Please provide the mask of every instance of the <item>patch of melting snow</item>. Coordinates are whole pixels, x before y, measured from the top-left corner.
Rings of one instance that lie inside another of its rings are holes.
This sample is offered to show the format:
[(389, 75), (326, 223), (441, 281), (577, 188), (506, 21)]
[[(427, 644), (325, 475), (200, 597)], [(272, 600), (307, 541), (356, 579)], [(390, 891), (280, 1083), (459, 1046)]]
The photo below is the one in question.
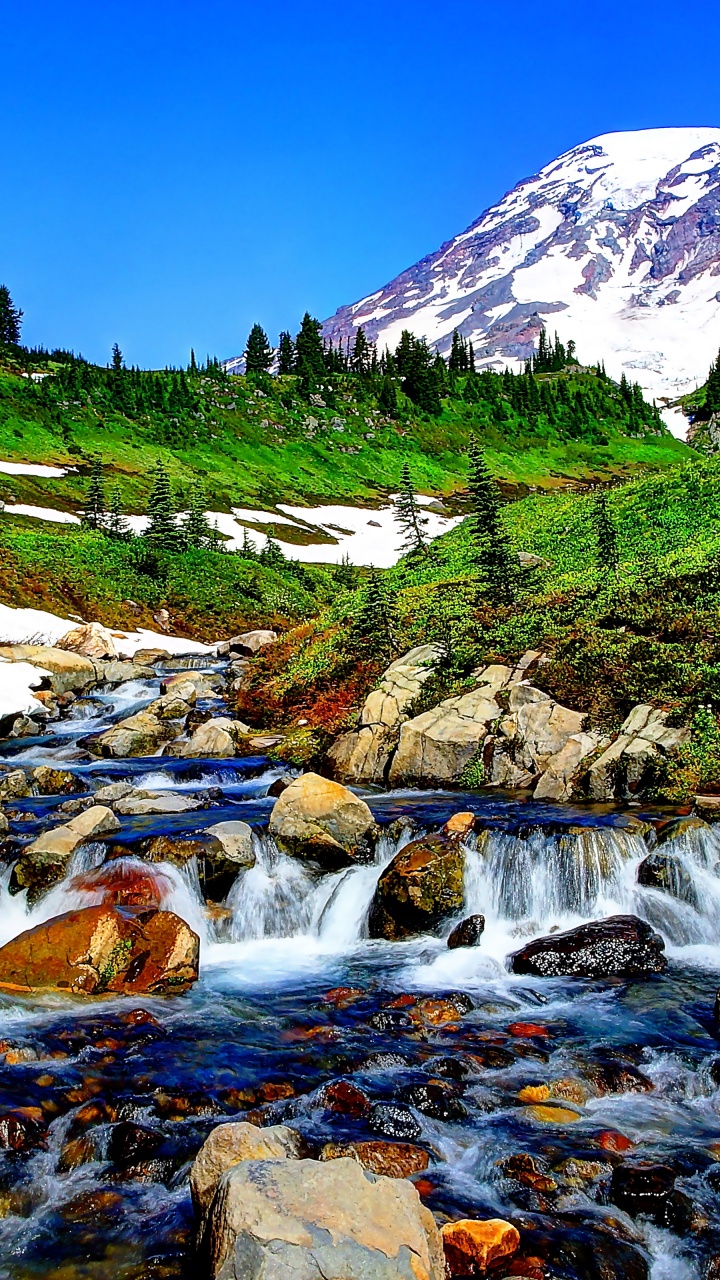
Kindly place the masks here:
[(79, 517), (73, 514), (55, 509), (25, 504), (15, 504), (5, 503), (2, 508), (3, 513), (21, 515), (56, 523), (73, 524), (79, 525), (81, 522)]
[(40, 477), (62, 477), (70, 471), (76, 471), (77, 467), (62, 467), (44, 464), (26, 463), (19, 463), (0, 460), (0, 473), (11, 475), (24, 475)]

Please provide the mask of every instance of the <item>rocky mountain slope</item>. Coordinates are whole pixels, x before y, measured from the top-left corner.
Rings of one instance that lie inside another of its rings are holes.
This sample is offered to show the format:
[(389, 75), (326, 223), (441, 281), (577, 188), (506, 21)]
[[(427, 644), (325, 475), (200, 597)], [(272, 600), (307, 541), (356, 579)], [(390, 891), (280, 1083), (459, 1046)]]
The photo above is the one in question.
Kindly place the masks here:
[(623, 370), (653, 396), (674, 398), (703, 380), (720, 341), (720, 128), (669, 128), (603, 135), (569, 151), (509, 192), (465, 231), (361, 301), (340, 308), (323, 326), (326, 338), (350, 338), (359, 326), (382, 348), (396, 346), (403, 328), (425, 337), (446, 355), (455, 329), (473, 342), (479, 365), (497, 369), (530, 358), (543, 325), (566, 341), (577, 338), (579, 359), (589, 362), (604, 355), (609, 374), (618, 378)]

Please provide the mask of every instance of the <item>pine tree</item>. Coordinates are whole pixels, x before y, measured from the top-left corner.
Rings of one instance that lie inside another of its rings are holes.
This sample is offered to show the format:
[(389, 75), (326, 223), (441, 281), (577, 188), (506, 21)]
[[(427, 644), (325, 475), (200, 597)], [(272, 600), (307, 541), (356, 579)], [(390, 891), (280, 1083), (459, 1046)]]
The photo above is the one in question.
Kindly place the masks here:
[(503, 526), (498, 488), (486, 464), (483, 456), (475, 440), (471, 439), (469, 450), (470, 462), (468, 484), (471, 513), (471, 531), (474, 556), (489, 598), (496, 603), (511, 603), (514, 598), (517, 584), (517, 570), (509, 538)]
[(458, 331), (453, 330), (451, 350), (448, 361), (448, 368), (451, 372), (462, 373), (467, 372), (469, 367), (469, 359), (467, 345), (465, 341)]
[(197, 366), (195, 353), (194, 349), (191, 349), (190, 358), (190, 371), (193, 375), (197, 373)]
[(397, 391), (395, 383), (389, 375), (385, 374), (382, 380), (378, 397), (378, 405), (381, 411), (389, 416), (393, 416), (397, 410)]
[(323, 382), (325, 374), (325, 365), (320, 321), (312, 318), (306, 311), (295, 342), (296, 356), (296, 372), (300, 376), (302, 389), (306, 392), (314, 391)]
[(111, 492), (108, 512), (105, 521), (105, 530), (110, 537), (119, 540), (127, 540), (131, 535), (131, 529), (124, 515), (121, 491), (118, 485), (115, 485)]
[(124, 358), (117, 342), (113, 344), (112, 353), (112, 368), (115, 373), (121, 372), (124, 368)]
[(258, 555), (257, 547), (250, 535), (246, 526), (243, 530), (243, 540), (239, 553), (243, 559), (256, 559)]
[(102, 529), (104, 525), (107, 511), (104, 477), (104, 469), (101, 456), (98, 454), (93, 457), (91, 474), (83, 517), (83, 523), (92, 529)]
[(278, 357), (278, 373), (280, 376), (291, 375), (295, 370), (295, 366), (296, 356), (295, 345), (289, 332), (285, 331), (279, 334)]
[(604, 490), (598, 489), (593, 496), (592, 520), (596, 539), (596, 560), (599, 569), (617, 572), (619, 561), (618, 546), (616, 530), (608, 509), (606, 494)]
[(474, 348), (472, 342), (468, 342), (468, 368), (469, 372), (474, 374), (476, 370)]
[(366, 585), (361, 597), (360, 607), (351, 629), (351, 643), (360, 652), (372, 658), (389, 658), (396, 648), (393, 621), (393, 604), (384, 580), (376, 569), (371, 564)]
[(163, 464), (159, 462), (156, 468), (153, 486), (148, 502), (148, 524), (143, 534), (159, 549), (169, 551), (177, 550), (180, 541), (177, 527), (174, 520), (174, 506), (169, 478)]
[(406, 552), (427, 552), (426, 533), (428, 519), (422, 513), (418, 506), (412, 481), (409, 463), (406, 460), (403, 464), (399, 491), (394, 500), (394, 519), (399, 524), (404, 536), (403, 546)]
[(369, 370), (371, 358), (371, 350), (370, 345), (367, 340), (363, 328), (359, 327), (356, 332), (353, 346), (353, 350), (351, 360), (352, 371), (361, 376), (365, 375)]
[(706, 386), (705, 405), (705, 413), (708, 418), (720, 412), (720, 353), (717, 359), (711, 366)]
[(340, 562), (335, 566), (335, 579), (338, 585), (344, 589), (350, 589), (354, 588), (356, 580), (356, 572), (355, 568), (351, 562), (347, 552), (343, 554)]
[(8, 287), (0, 284), (0, 346), (18, 345), (20, 341), (21, 325), (23, 312), (14, 305)]
[(257, 322), (252, 328), (248, 338), (244, 355), (245, 361), (246, 373), (251, 375), (264, 374), (269, 370), (273, 359), (273, 352), (265, 332)]
[(268, 534), (265, 545), (259, 554), (259, 558), (260, 562), (269, 567), (273, 567), (278, 568), (285, 565), (286, 559), (278, 542), (270, 535)]
[(188, 512), (183, 528), (184, 535), (188, 546), (199, 548), (208, 546), (212, 539), (212, 531), (207, 519), (205, 511), (205, 495), (199, 484), (195, 483), (191, 491)]

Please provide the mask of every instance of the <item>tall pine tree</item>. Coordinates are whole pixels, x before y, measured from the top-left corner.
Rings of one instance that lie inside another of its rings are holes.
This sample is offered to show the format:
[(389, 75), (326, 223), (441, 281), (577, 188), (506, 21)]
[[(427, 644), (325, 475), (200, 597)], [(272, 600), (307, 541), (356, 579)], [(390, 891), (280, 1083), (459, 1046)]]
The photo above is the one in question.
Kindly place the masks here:
[(471, 532), (474, 557), (488, 597), (495, 603), (508, 604), (514, 600), (517, 586), (517, 568), (510, 541), (504, 528), (501, 514), (499, 489), (486, 464), (482, 453), (475, 440), (471, 439), (469, 450), (470, 465), (469, 469), (468, 486), (471, 514)]
[(154, 482), (148, 502), (148, 524), (143, 534), (158, 550), (173, 551), (178, 549), (180, 538), (174, 519), (174, 506), (169, 477), (162, 462), (158, 462), (155, 472)]
[(295, 345), (289, 332), (284, 331), (279, 335), (278, 356), (278, 374), (282, 376), (289, 375), (294, 373), (296, 356)]
[(117, 540), (127, 540), (131, 535), (131, 529), (124, 514), (120, 487), (116, 484), (111, 491), (108, 511), (104, 524), (108, 536)]
[(720, 353), (717, 359), (711, 366), (706, 386), (705, 405), (705, 413), (708, 418), (720, 412)]
[(394, 632), (393, 603), (383, 578), (371, 564), (365, 588), (361, 596), (360, 607), (351, 629), (350, 641), (355, 649), (369, 658), (388, 658), (394, 653), (396, 645)]
[(619, 556), (616, 530), (608, 509), (606, 492), (599, 488), (593, 496), (592, 519), (596, 541), (596, 561), (599, 569), (607, 571), (616, 572), (619, 564)]
[(324, 356), (320, 322), (312, 317), (306, 312), (295, 342), (296, 356), (296, 373), (300, 376), (302, 389), (306, 392), (315, 390), (323, 382), (325, 374)]
[(411, 475), (409, 464), (406, 460), (403, 464), (399, 491), (394, 500), (394, 519), (403, 532), (403, 547), (405, 551), (425, 553), (427, 549), (426, 530), (429, 521), (418, 506)]
[(23, 312), (14, 305), (7, 285), (0, 285), (0, 346), (18, 345), (20, 341), (21, 325)]
[(266, 373), (272, 364), (273, 352), (265, 332), (259, 324), (255, 324), (251, 330), (248, 339), (244, 355), (245, 355), (246, 374), (255, 375)]
[(96, 454), (93, 459), (90, 479), (87, 494), (85, 509), (83, 515), (83, 523), (87, 526), (94, 529), (102, 529), (104, 525), (107, 511), (103, 463), (100, 455)]
[(212, 539), (212, 532), (205, 511), (205, 495), (199, 484), (194, 484), (191, 491), (188, 512), (183, 528), (185, 539), (188, 545), (196, 548), (207, 547)]

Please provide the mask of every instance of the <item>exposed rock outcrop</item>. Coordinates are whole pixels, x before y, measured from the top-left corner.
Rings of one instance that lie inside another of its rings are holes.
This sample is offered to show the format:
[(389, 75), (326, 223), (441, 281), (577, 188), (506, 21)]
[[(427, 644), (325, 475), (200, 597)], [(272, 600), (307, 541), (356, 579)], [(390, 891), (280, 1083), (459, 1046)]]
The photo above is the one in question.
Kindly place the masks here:
[(44, 832), (25, 848), (13, 871), (13, 888), (28, 890), (28, 900), (31, 904), (49, 887), (63, 877), (70, 857), (81, 844), (100, 839), (117, 831), (121, 825), (112, 810), (105, 806), (95, 804), (67, 823)]
[(376, 832), (374, 818), (367, 804), (343, 786), (309, 772), (296, 779), (285, 789), (274, 805), (269, 822), (269, 830), (284, 850), (293, 856), (317, 862), (326, 869), (335, 869), (371, 858)]
[(443, 835), (432, 835), (413, 842), (397, 853), (380, 877), (371, 906), (368, 925), (371, 937), (392, 940), (435, 931), (440, 924), (460, 911), (464, 900), (464, 853), (459, 841)]
[(192, 1198), (196, 1214), (201, 1221), (208, 1212), (220, 1180), (226, 1171), (242, 1161), (255, 1160), (299, 1159), (304, 1145), (298, 1131), (283, 1125), (266, 1127), (261, 1129), (247, 1122), (219, 1124), (209, 1135), (196, 1158), (191, 1172), (190, 1183)]
[(31, 645), (0, 646), (0, 658), (13, 662), (26, 662), (47, 672), (52, 689), (57, 694), (80, 690), (96, 682), (98, 677), (95, 665), (91, 659), (56, 647)]
[(391, 664), (383, 675), (378, 687), (369, 694), (361, 711), (359, 729), (340, 736), (329, 750), (328, 758), (333, 774), (339, 781), (354, 783), (370, 782), (381, 783), (384, 779), (390, 757), (398, 741), (401, 725), (405, 722), (425, 683), (433, 673), (440, 656), (438, 646), (427, 644), (415, 648)]
[(568, 931), (533, 940), (509, 958), (512, 972), (548, 977), (569, 976), (583, 978), (605, 978), (609, 977), (642, 978), (664, 971), (667, 963), (664, 953), (664, 940), (645, 922), (634, 916), (617, 916), (587, 923)]
[(178, 916), (168, 911), (148, 910), (134, 911), (103, 905), (63, 914), (21, 934), (0, 949), (0, 989), (21, 992), (50, 989), (77, 995), (110, 992), (127, 994), (177, 992), (192, 984), (198, 976), (199, 938)]
[(275, 643), (279, 639), (276, 631), (265, 629), (258, 629), (235, 636), (228, 640), (219, 643), (216, 647), (217, 654), (222, 657), (235, 655), (252, 656), (268, 645)]
[(147, 709), (126, 718), (86, 744), (93, 753), (106, 757), (122, 758), (157, 754), (162, 744), (173, 739), (178, 734), (169, 722), (160, 719)]
[(632, 711), (623, 724), (617, 737), (592, 764), (588, 772), (586, 788), (590, 798), (599, 801), (607, 801), (619, 796), (630, 796), (641, 789), (644, 779), (661, 760), (689, 740), (691, 731), (687, 728), (671, 728), (667, 726), (667, 713), (645, 704), (639, 704)]
[(204, 758), (226, 758), (235, 756), (237, 747), (242, 737), (251, 733), (250, 728), (241, 722), (225, 717), (219, 717), (207, 721), (197, 726), (188, 742), (182, 746), (180, 754), (185, 757)]

